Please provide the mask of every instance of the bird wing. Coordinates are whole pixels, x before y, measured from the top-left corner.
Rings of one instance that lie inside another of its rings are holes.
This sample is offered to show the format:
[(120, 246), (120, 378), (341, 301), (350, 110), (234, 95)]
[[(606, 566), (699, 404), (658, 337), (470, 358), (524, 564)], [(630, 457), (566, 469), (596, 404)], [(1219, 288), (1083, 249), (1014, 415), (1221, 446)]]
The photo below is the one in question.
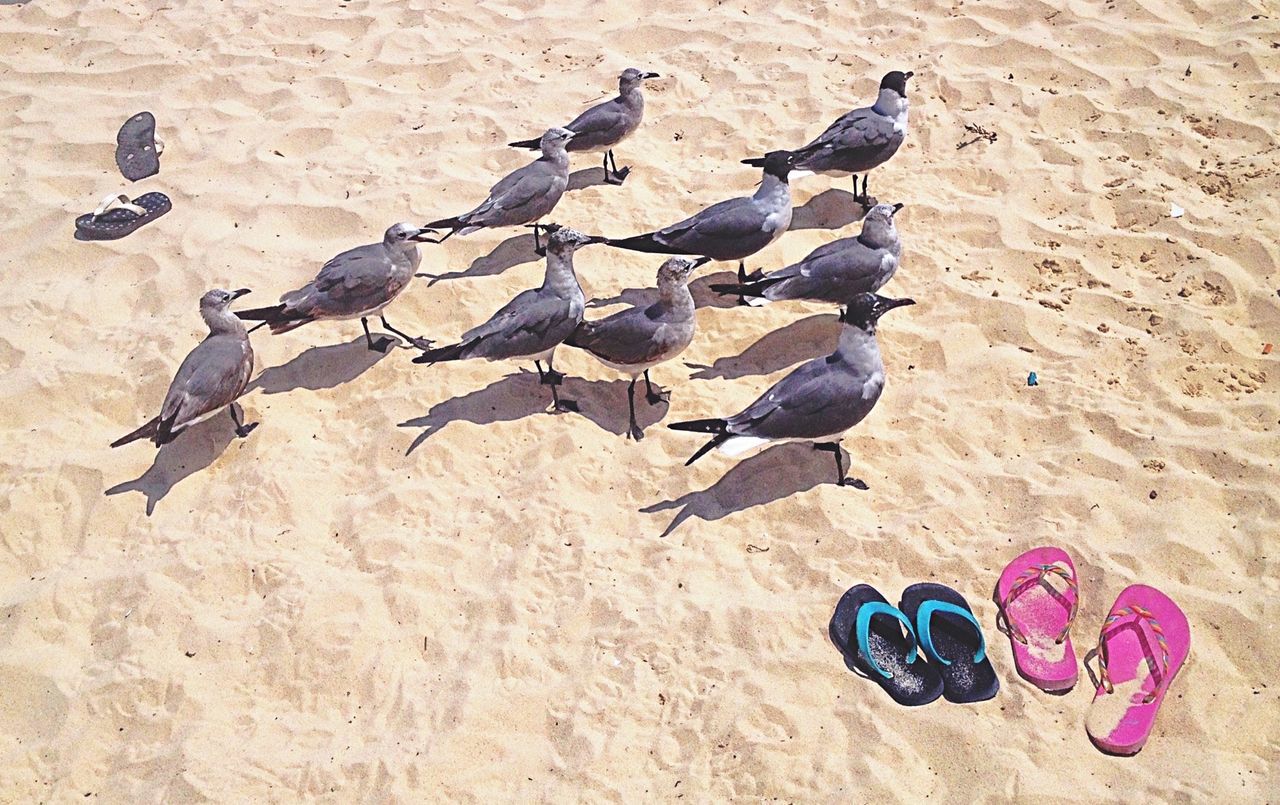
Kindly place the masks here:
[(571, 301), (562, 297), (541, 293), (537, 290), (527, 290), (517, 296), (485, 322), (464, 334), (462, 340), (467, 346), (467, 357), (504, 358), (536, 354), (557, 345), (570, 335), (581, 320), (581, 310), (575, 316)]
[(815, 250), (797, 263), (767, 275), (785, 277), (786, 281), (773, 286), (765, 294), (772, 299), (808, 298), (844, 303), (855, 293), (875, 291), (881, 285), (876, 283), (882, 273), (882, 252), (864, 246), (857, 238), (845, 238), (827, 244)]
[(586, 147), (596, 147), (616, 143), (627, 135), (634, 123), (625, 106), (616, 98), (587, 109), (564, 127), (576, 133), (571, 145), (576, 151)]
[(736, 240), (750, 234), (757, 234), (764, 224), (766, 215), (756, 207), (748, 197), (740, 197), (719, 202), (682, 221), (664, 228), (655, 233), (655, 238), (664, 243), (671, 245), (707, 240), (713, 241)]
[(824, 357), (806, 363), (782, 379), (743, 411), (728, 420), (730, 434), (775, 438), (818, 438), (847, 430), (863, 418), (875, 404), (883, 385), (883, 378), (878, 383), (866, 382), (871, 378), (859, 378), (845, 368), (833, 365), (830, 358)]
[(312, 315), (347, 315), (364, 311), (385, 303), (390, 294), (395, 266), (380, 243), (347, 251), (334, 257), (325, 264), (313, 281), (303, 288), (285, 295), (280, 300), (290, 307)]
[(171, 422), (170, 430), (177, 430), (194, 419), (232, 403), (241, 393), (247, 384), (252, 370), (252, 352), (246, 340), (230, 335), (213, 335), (208, 337), (189, 353), (180, 366), (168, 390), (161, 411), (160, 420)]
[(599, 320), (582, 323), (574, 333), (573, 344), (609, 362), (622, 365), (638, 365), (661, 359), (679, 345), (683, 333), (676, 331), (690, 328), (679, 328), (658, 318), (660, 314), (659, 302), (647, 308), (636, 307), (624, 310)]
[(564, 189), (565, 182), (558, 169), (549, 162), (538, 160), (506, 176), (492, 187), (488, 198), (474, 210), (460, 217), (465, 223), (488, 224), (487, 218), (499, 217), (503, 212), (518, 210), (555, 192), (558, 183), (560, 194)]
[(895, 134), (894, 121), (878, 113), (871, 106), (853, 110), (837, 119), (821, 134), (798, 152), (805, 158), (812, 156), (823, 150), (844, 150), (883, 146), (889, 143)]

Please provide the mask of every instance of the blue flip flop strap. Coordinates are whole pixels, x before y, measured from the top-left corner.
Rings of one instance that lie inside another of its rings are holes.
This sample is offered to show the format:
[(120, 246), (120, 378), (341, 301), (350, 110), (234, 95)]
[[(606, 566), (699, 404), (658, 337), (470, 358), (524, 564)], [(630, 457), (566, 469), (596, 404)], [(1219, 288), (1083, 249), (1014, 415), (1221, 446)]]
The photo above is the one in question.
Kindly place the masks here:
[(929, 657), (945, 665), (951, 665), (951, 660), (944, 658), (936, 651), (931, 638), (931, 623), (933, 615), (939, 611), (960, 616), (973, 625), (980, 641), (979, 647), (973, 659), (974, 664), (982, 662), (986, 655), (985, 639), (980, 625), (970, 610), (950, 603), (937, 600), (927, 600), (920, 605), (917, 615), (917, 626), (920, 642)]
[(869, 648), (869, 634), (870, 620), (874, 615), (881, 614), (892, 616), (903, 624), (912, 639), (912, 647), (908, 656), (908, 663), (914, 663), (918, 654), (918, 645), (910, 620), (899, 610), (883, 602), (868, 602), (859, 606), (856, 622), (855, 631), (858, 648), (873, 669), (885, 679), (891, 679), (893, 675), (881, 668), (876, 662)]

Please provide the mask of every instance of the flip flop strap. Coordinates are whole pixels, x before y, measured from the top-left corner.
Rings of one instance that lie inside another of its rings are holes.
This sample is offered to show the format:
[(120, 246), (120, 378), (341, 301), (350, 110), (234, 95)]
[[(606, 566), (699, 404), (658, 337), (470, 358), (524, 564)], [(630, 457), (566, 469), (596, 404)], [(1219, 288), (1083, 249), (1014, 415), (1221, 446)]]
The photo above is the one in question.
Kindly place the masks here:
[[(1155, 636), (1160, 652), (1160, 663), (1158, 668), (1148, 654), (1147, 660), (1151, 667), (1155, 687), (1144, 699), (1144, 704), (1154, 701), (1157, 691), (1167, 677), (1169, 662), (1169, 647), (1163, 628), (1151, 612), (1136, 603), (1116, 610), (1104, 621), (1099, 637), (1097, 653), (1100, 671), (1100, 680), (1108, 693), (1114, 693), (1114, 686), (1110, 679), (1106, 646), (1108, 637), (1119, 629), (1112, 626), (1127, 618), (1132, 618), (1129, 622), (1137, 628), (1144, 621)], [(1140, 629), (1138, 633), (1141, 639), (1145, 639)]]
[(871, 653), (869, 645), (869, 631), (871, 618), (878, 614), (892, 616), (904, 625), (912, 641), (912, 646), (907, 659), (909, 664), (914, 663), (918, 655), (918, 644), (910, 620), (899, 610), (885, 603), (872, 601), (861, 605), (858, 610), (855, 627), (855, 635), (859, 650), (873, 669), (885, 679), (892, 679), (893, 675), (880, 667)]
[(937, 600), (929, 600), (922, 603), (917, 613), (917, 627), (920, 643), (924, 648), (928, 657), (946, 665), (951, 665), (952, 661), (941, 656), (934, 647), (931, 632), (931, 621), (935, 613), (943, 612), (960, 616), (973, 626), (979, 638), (979, 647), (973, 658), (974, 664), (982, 662), (986, 655), (985, 639), (980, 625), (970, 610), (951, 603)]
[[(1028, 567), (1015, 580), (1008, 593), (999, 605), (999, 613), (1003, 619), (1010, 635), (1023, 644), (1029, 643), (1026, 636), (1014, 623), (1008, 614), (1007, 608), (1015, 598), (1042, 583), (1046, 576), (1052, 574), (1061, 577), (1065, 582), (1069, 590), (1076, 593), (1069, 607), (1067, 622), (1054, 641), (1059, 644), (1065, 641), (1077, 612), (1079, 601), (1077, 583), (1073, 573), (1057, 564), (1040, 564)], [(1056, 595), (1053, 600), (1058, 600)]]
[(129, 211), (141, 216), (147, 215), (148, 211), (142, 206), (132, 203), (124, 193), (106, 195), (92, 214), (92, 218), (97, 218), (114, 209), (121, 209)]

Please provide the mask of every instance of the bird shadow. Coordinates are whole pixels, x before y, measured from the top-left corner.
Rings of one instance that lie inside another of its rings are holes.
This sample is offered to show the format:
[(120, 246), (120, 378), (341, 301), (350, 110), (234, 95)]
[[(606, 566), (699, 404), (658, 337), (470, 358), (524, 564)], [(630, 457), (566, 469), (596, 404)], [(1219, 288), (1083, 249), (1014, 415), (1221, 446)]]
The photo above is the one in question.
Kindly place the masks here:
[(576, 170), (569, 175), (565, 192), (570, 192), (597, 186), (615, 186), (605, 180), (605, 170), (601, 167)]
[(142, 493), (146, 499), (146, 515), (151, 516), (157, 504), (182, 480), (208, 467), (220, 456), (235, 437), (235, 428), (229, 416), (216, 416), (187, 429), (174, 440), (160, 447), (150, 468), (136, 479), (120, 483), (106, 490), (104, 494), (110, 496), (135, 491)]
[(686, 363), (687, 367), (698, 371), (691, 375), (692, 380), (732, 379), (756, 375), (766, 375), (830, 352), (834, 346), (838, 317), (832, 314), (817, 314), (791, 323), (777, 330), (769, 332), (739, 354), (720, 358), (710, 365)]
[(820, 229), (833, 230), (840, 229), (864, 218), (868, 209), (857, 201), (851, 192), (833, 188), (816, 195), (803, 205), (793, 209), (792, 220), (788, 231), (812, 229)]
[(418, 276), (430, 279), (429, 286), (441, 281), (457, 279), (497, 275), (517, 265), (538, 261), (542, 258), (535, 252), (535, 242), (533, 233), (516, 235), (501, 242), (489, 253), (474, 260), (466, 270), (436, 274), (419, 273)]
[(713, 485), (703, 490), (691, 492), (672, 500), (666, 500), (641, 508), (640, 512), (649, 514), (679, 509), (659, 536), (666, 537), (688, 519), (695, 517), (705, 521), (719, 520), (730, 514), (776, 501), (825, 483), (834, 483), (831, 454), (816, 451), (808, 444), (793, 443), (773, 446), (736, 464)]
[[(548, 413), (551, 403), (550, 388), (540, 384), (536, 373), (522, 369), (479, 390), (435, 404), (426, 414), (400, 423), (398, 427), (422, 429), (406, 450), (406, 455), (453, 422), (464, 421), (482, 425), (519, 420), (530, 416)], [(578, 402), (581, 411), (560, 416), (581, 416), (606, 431), (623, 437), (629, 429), (627, 394), (628, 380), (590, 380), (567, 376), (559, 389), (560, 398)], [(637, 421), (643, 431), (662, 419), (670, 406), (666, 403), (648, 405), (642, 388), (638, 388), (636, 405)]]
[[(333, 388), (355, 379), (390, 354), (368, 350), (365, 337), (361, 336), (351, 342), (307, 349), (283, 365), (266, 368), (251, 384), (248, 390), (261, 389), (266, 395), (288, 392), (303, 388), (313, 390)], [(399, 343), (399, 339), (389, 336)]]
[[(690, 283), (689, 288), (696, 308), (728, 308), (737, 307), (737, 297), (723, 295), (711, 290), (709, 286), (715, 284), (737, 283), (736, 272), (718, 272), (700, 278)], [(657, 288), (651, 287), (625, 289), (611, 297), (591, 299), (586, 305), (587, 308), (600, 308), (623, 303), (638, 307), (646, 307), (658, 300)]]

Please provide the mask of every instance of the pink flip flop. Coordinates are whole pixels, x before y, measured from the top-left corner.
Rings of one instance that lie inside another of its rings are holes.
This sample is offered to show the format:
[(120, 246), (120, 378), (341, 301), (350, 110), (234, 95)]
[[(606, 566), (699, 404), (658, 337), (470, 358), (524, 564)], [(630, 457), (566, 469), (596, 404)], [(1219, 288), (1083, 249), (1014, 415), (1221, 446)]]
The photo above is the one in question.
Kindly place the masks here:
[(1093, 742), (1105, 752), (1121, 755), (1135, 755), (1147, 741), (1168, 687), (1188, 656), (1190, 645), (1190, 631), (1186, 616), (1172, 600), (1156, 589), (1143, 585), (1132, 585), (1120, 593), (1100, 633), (1097, 653), (1099, 661), (1099, 684), (1086, 719), (1086, 729)]
[(1040, 547), (1026, 552), (1013, 560), (1004, 570), (997, 585), (996, 600), (1003, 631), (1010, 637), (1016, 669), (1021, 676), (1043, 691), (1060, 692), (1073, 688), (1078, 676), (1077, 659), (1069, 633), (1079, 602), (1075, 568), (1069, 556), (1060, 548)]

